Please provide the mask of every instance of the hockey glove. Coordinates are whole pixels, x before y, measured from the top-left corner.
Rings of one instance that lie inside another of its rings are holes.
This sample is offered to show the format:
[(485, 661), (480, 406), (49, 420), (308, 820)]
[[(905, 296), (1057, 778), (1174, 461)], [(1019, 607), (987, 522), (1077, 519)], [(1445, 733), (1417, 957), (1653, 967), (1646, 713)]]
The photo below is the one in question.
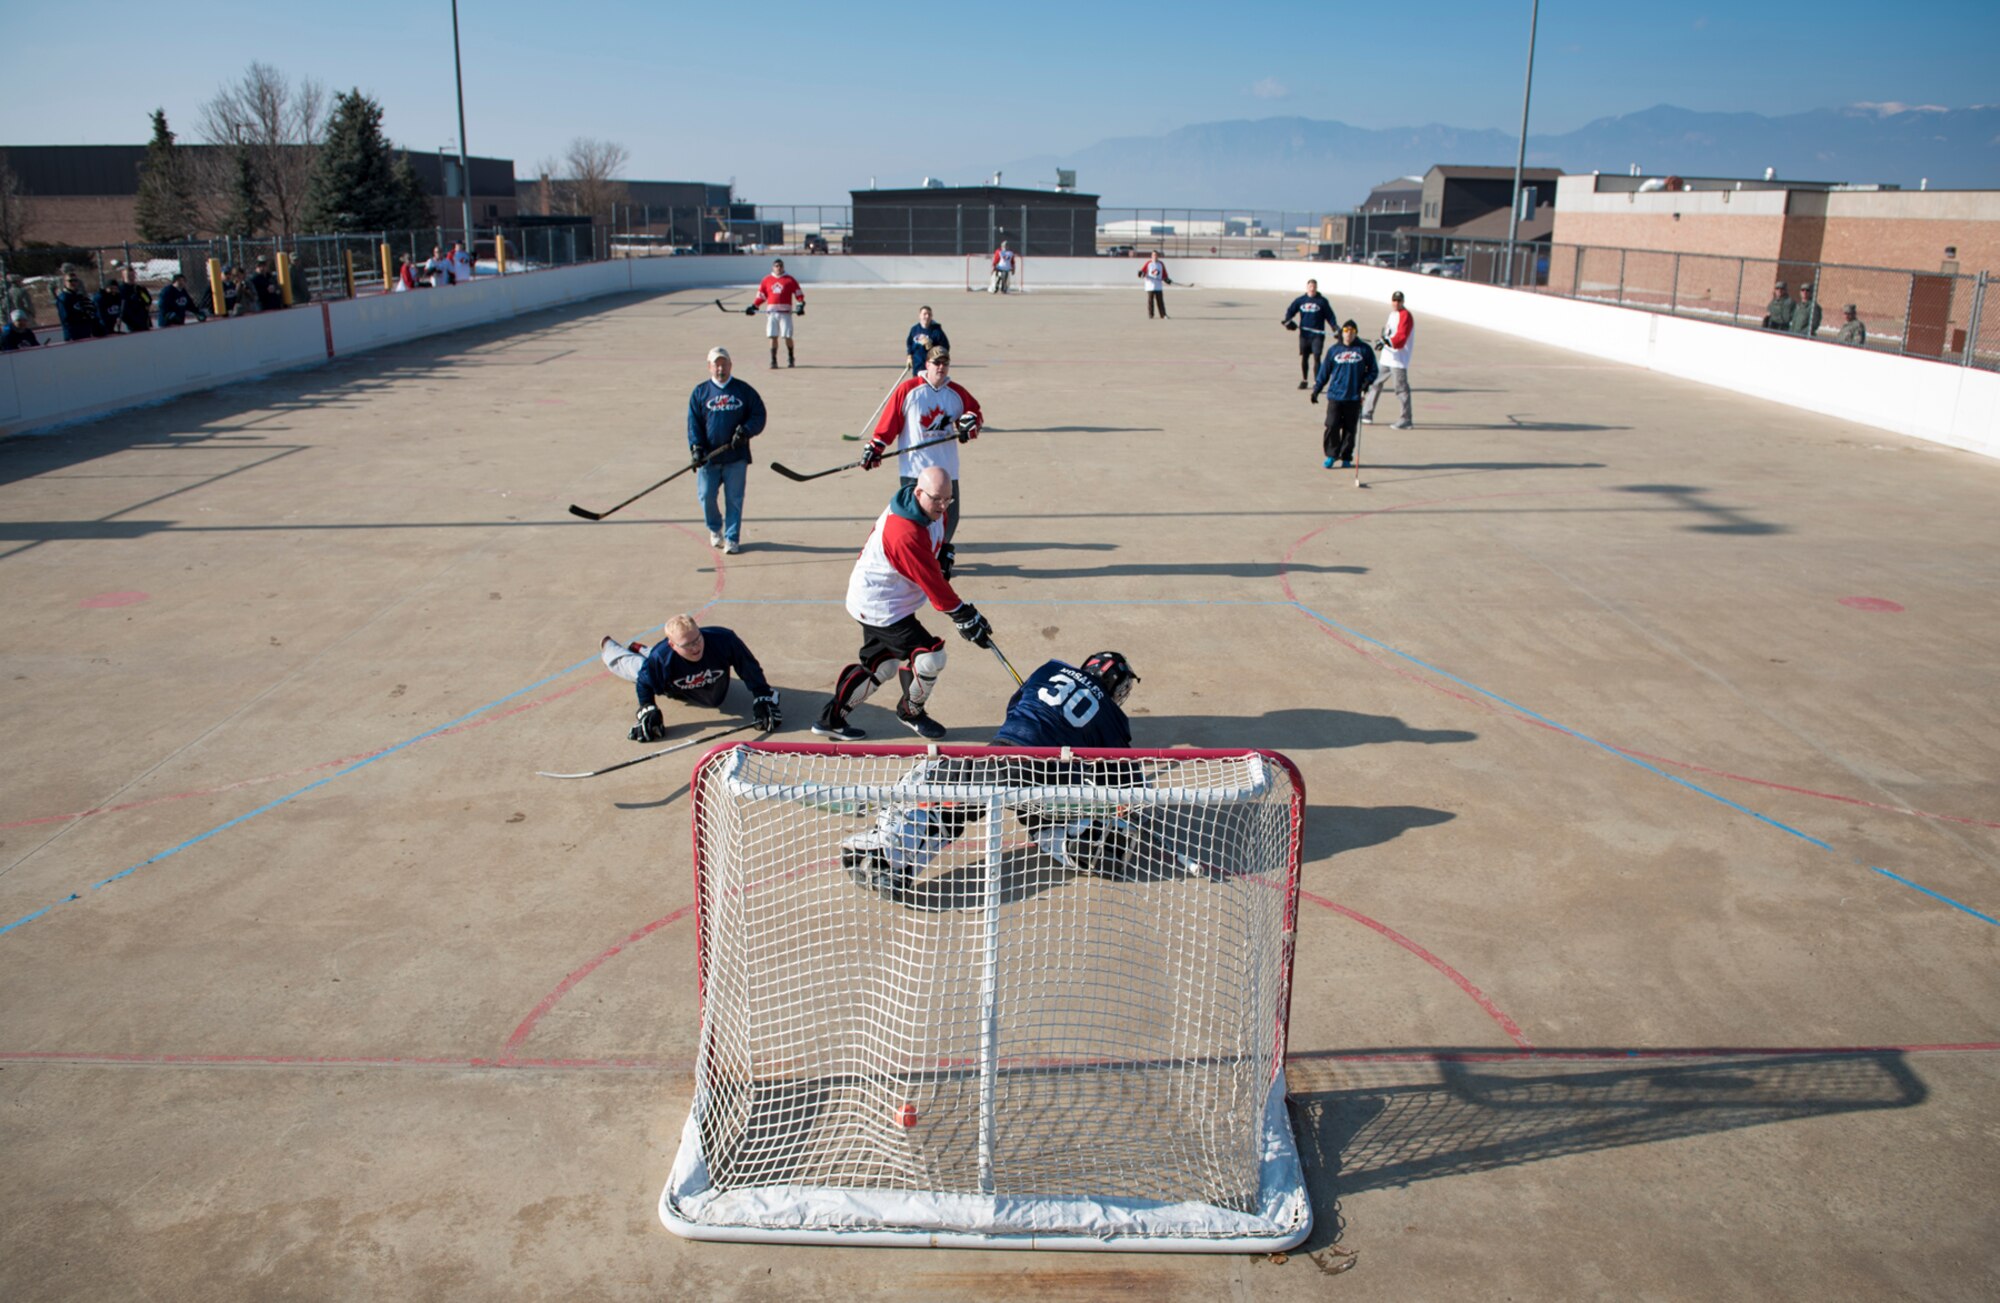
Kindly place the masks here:
[(796, 304), (795, 309), (796, 315), (802, 317), (805, 313), (806, 307), (805, 303), (801, 300)]
[(754, 304), (747, 306), (744, 310), (744, 315), (755, 315), (758, 306)]
[(753, 700), (753, 710), (756, 723), (759, 730), (766, 733), (775, 732), (782, 726), (782, 716), (776, 692), (757, 697)]
[(958, 416), (953, 423), (959, 442), (964, 443), (977, 436), (981, 428), (980, 418), (975, 414), (968, 412)]
[(1296, 331), (1298, 327), (1297, 323), (1292, 321), (1286, 321), (1282, 323), (1284, 328), (1288, 331)]
[(729, 444), (729, 448), (732, 452), (745, 450), (750, 436), (739, 430), (732, 434)]
[(651, 702), (637, 710), (634, 727), (627, 734), (630, 740), (643, 743), (664, 741), (668, 735), (658, 705)]
[(955, 565), (955, 545), (946, 542), (940, 550), (938, 555), (940, 570), (944, 578), (948, 581), (952, 578)]
[(949, 615), (961, 637), (983, 648), (991, 646), (992, 629), (989, 622), (970, 602), (963, 603)]
[(885, 445), (876, 440), (871, 440), (863, 452), (860, 462), (863, 471), (873, 470), (882, 463)]
[(1314, 389), (1309, 396), (1309, 403), (1316, 405), (1319, 402), (1320, 390)]

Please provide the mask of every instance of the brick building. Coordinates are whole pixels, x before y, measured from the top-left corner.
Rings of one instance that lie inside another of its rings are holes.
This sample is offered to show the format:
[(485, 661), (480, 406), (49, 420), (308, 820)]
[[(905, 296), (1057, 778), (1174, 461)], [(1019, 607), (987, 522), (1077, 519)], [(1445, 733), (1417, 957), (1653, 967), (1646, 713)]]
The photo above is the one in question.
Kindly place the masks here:
[(1906, 191), (1891, 187), (1705, 177), (1656, 179), (1616, 176), (1576, 175), (1559, 181), (1554, 243), (1763, 260), (1796, 265), (1830, 263), (1956, 274), (2000, 273), (2000, 191)]

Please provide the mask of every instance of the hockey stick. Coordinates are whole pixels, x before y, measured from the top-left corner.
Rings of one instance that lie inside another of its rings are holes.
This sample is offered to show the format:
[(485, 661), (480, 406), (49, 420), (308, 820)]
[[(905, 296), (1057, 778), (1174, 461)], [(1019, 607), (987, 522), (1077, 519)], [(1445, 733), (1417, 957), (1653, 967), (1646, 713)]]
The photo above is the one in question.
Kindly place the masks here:
[(698, 469), (730, 445), (725, 445), (721, 448), (712, 450), (705, 456), (691, 461), (668, 476), (620, 503), (601, 512), (592, 512), (573, 503), (569, 508), (570, 513), (587, 520), (596, 521), (603, 519), (652, 492), (691, 470)]
[(733, 314), (733, 310), (725, 306), (719, 298), (713, 300), (716, 307), (720, 310), (729, 314)]
[(841, 435), (843, 441), (859, 441), (875, 423), (878, 419), (889, 398), (911, 372), (912, 362), (908, 358), (899, 373), (898, 378), (878, 403), (877, 407), (865, 425), (862, 432), (852, 435)]
[(995, 642), (989, 638), (988, 647), (999, 660), (1016, 682), (1017, 686), (1022, 685), (1024, 681)]
[(756, 727), (753, 721), (659, 749), (642, 756), (593, 771), (574, 773), (557, 773), (537, 770), (537, 776), (570, 780), (591, 778), (652, 760), (664, 755)]
[[(858, 459), (823, 471), (810, 473), (800, 473), (776, 462), (771, 463), (772, 470), (795, 482), (806, 482), (852, 469), (861, 467), (864, 463)], [(902, 453), (914, 451), (959, 439), (958, 434), (948, 434), (941, 437), (911, 445), (898, 451)]]

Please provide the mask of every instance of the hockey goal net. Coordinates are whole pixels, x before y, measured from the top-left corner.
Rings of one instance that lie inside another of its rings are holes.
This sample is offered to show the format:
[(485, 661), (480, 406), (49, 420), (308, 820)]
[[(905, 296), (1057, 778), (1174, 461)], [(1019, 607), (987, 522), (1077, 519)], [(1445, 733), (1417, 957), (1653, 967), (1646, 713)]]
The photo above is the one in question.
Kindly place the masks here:
[[(965, 288), (969, 291), (987, 292), (996, 290), (991, 253), (966, 255), (966, 269)], [(1007, 292), (1027, 292), (1026, 259), (1016, 255), (1013, 272), (1009, 278)]]
[(1312, 1220), (1285, 1102), (1284, 1064), (1298, 886), (1303, 787), (1289, 759), (1265, 751), (1092, 751), (747, 744), (712, 751), (692, 777), (701, 1027), (693, 1104), (659, 1211), (668, 1228), (691, 1238), (1055, 1248), (1096, 1247), (1275, 1251), (1303, 1240)]

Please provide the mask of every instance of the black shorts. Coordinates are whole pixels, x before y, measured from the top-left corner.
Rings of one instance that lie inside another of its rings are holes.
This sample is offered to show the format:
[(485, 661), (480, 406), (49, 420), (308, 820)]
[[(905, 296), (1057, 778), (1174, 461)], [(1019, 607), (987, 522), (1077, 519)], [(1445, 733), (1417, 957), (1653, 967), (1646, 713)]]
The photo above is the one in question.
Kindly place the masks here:
[(871, 672), (887, 661), (905, 661), (922, 652), (933, 652), (944, 648), (944, 639), (927, 631), (913, 613), (885, 628), (862, 623), (863, 640), (858, 657), (860, 664)]
[(1310, 332), (1302, 329), (1298, 332), (1299, 350), (1301, 355), (1318, 356), (1322, 354), (1325, 345), (1326, 337), (1323, 332)]

